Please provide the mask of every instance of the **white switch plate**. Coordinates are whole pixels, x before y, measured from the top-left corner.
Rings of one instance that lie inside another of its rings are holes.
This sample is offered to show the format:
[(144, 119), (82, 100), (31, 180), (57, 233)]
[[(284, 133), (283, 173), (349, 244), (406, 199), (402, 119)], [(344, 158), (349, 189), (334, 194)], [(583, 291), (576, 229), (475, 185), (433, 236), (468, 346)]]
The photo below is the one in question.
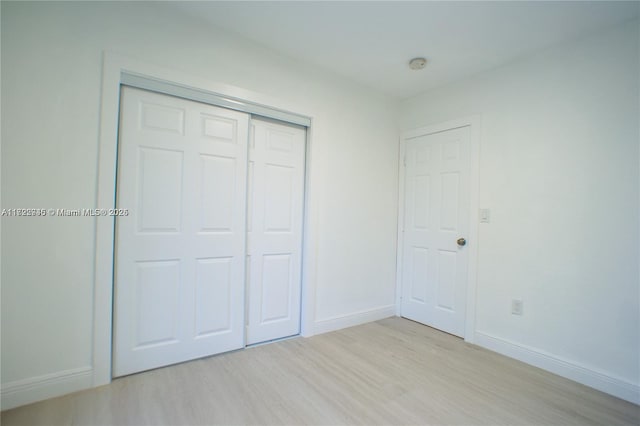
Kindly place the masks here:
[(483, 223), (490, 223), (490, 209), (480, 209), (480, 222)]
[(512, 302), (512, 314), (515, 315), (523, 315), (523, 301), (519, 299), (513, 299)]

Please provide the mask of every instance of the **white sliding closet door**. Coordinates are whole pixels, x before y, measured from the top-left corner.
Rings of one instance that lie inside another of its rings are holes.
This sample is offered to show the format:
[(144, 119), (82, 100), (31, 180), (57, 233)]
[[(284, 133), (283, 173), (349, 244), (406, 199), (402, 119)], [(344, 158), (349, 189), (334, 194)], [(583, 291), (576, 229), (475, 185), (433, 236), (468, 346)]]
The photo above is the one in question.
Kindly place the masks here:
[(264, 120), (252, 119), (249, 155), (248, 261), (248, 288), (247, 345), (298, 334), (300, 330), (301, 256), (303, 221), (305, 150), (306, 132), (304, 128), (278, 124)]
[[(244, 310), (248, 115), (187, 100), (126, 87), (122, 91), (117, 194), (117, 208), (129, 209), (129, 215), (116, 218), (116, 243), (113, 375), (118, 376), (244, 347)], [(281, 191), (290, 177), (280, 169), (270, 169), (266, 178)], [(278, 260), (268, 264), (269, 273), (280, 276), (288, 251), (272, 258)], [(280, 215), (268, 223), (280, 232), (282, 227), (300, 226), (298, 222), (288, 222)], [(285, 214), (278, 198), (268, 213)], [(274, 146), (285, 146), (288, 142), (276, 142)]]

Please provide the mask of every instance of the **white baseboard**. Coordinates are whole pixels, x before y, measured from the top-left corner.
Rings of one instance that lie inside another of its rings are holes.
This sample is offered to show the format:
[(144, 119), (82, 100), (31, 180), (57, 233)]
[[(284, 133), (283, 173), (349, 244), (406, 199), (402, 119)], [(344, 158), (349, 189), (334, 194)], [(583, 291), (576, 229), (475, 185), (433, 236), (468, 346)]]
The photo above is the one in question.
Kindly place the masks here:
[(0, 404), (0, 409), (5, 410), (27, 404), (62, 395), (92, 387), (93, 371), (92, 367), (85, 367), (81, 368), (73, 369), (2, 384)]
[(320, 334), (370, 322), (394, 316), (395, 314), (395, 305), (389, 305), (369, 310), (361, 311), (350, 314), (317, 320), (314, 325), (314, 334)]
[[(93, 369), (89, 367), (84, 367), (31, 378), (2, 384), (0, 408), (5, 410), (54, 397), (93, 387)], [(328, 332), (390, 317), (395, 315), (395, 304), (382, 307), (316, 321), (313, 329), (315, 335)]]
[[(485, 348), (545, 370), (609, 394), (636, 404), (640, 404), (640, 386), (578, 364), (532, 348), (478, 331), (475, 335), (475, 344)], [(91, 367), (84, 367), (2, 384), (0, 409), (5, 410), (92, 387), (93, 371)], [(395, 304), (378, 308), (316, 321), (313, 334), (320, 334), (387, 318), (395, 315)]]
[(560, 358), (551, 354), (482, 332), (476, 331), (475, 336), (475, 344), (542, 369), (617, 397), (636, 404), (640, 404), (640, 385), (631, 383), (622, 379), (613, 377), (603, 372), (596, 371), (572, 361)]

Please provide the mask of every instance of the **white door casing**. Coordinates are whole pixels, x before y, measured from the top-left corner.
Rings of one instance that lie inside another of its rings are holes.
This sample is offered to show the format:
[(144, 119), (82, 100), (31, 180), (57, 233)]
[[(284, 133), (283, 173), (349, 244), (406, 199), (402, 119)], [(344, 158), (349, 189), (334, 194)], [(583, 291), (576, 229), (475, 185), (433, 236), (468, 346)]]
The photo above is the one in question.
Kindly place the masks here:
[(298, 334), (300, 330), (301, 276), (306, 132), (305, 128), (252, 118), (249, 147), (248, 195), (247, 282), (247, 305), (246, 344), (253, 344)]
[(195, 102), (127, 87), (122, 87), (117, 194), (117, 207), (129, 210), (130, 215), (116, 218), (116, 230), (113, 376), (119, 376), (243, 347), (246, 211), (246, 174), (248, 115)]
[(456, 241), (463, 237), (468, 245), (470, 234), (470, 209), (471, 193), (470, 178), (471, 162), (470, 125), (442, 131), (413, 135), (404, 139), (404, 164), (403, 225), (401, 255), (401, 315), (458, 336), (465, 337), (465, 320), (467, 301), (467, 284), (469, 260), (469, 245), (460, 246)]

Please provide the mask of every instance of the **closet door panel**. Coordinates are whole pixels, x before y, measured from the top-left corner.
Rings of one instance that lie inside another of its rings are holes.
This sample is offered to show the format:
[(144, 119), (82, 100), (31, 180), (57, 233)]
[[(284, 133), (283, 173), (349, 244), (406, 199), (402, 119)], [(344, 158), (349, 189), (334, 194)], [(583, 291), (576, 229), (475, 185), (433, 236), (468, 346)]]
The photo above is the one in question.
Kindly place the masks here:
[(119, 376), (240, 348), (244, 346), (244, 331), (246, 228), (248, 115), (200, 103), (132, 88), (122, 89), (117, 191), (117, 207), (129, 210), (129, 215), (116, 218), (116, 229), (113, 376)]
[(249, 149), (249, 204), (250, 208), (248, 230), (248, 303), (247, 344), (253, 344), (298, 334), (300, 330), (301, 260), (304, 194), (304, 174), (306, 129), (262, 120), (252, 119)]

